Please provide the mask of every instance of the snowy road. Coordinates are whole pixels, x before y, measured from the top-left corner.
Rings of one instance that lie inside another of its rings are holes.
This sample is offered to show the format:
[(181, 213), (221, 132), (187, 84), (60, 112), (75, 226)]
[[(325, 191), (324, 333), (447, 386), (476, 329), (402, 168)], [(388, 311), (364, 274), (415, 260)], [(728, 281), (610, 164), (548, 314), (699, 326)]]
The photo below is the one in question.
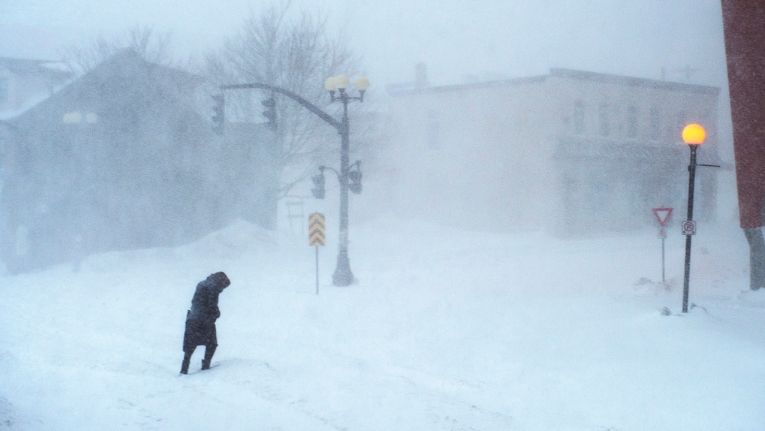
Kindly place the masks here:
[[(678, 315), (682, 282), (682, 237), (668, 238), (668, 275), (674, 287), (668, 291), (652, 282), (660, 276), (659, 243), (653, 232), (608, 238), (562, 241), (539, 234), (489, 234), (457, 231), (419, 223), (386, 220), (361, 226), (352, 233), (351, 263), (359, 283), (346, 289), (329, 285), (335, 250), (333, 244), (322, 251), (322, 295), (313, 295), (313, 252), (301, 239), (272, 236), (242, 222), (186, 247), (107, 254), (88, 258), (77, 273), (67, 265), (32, 274), (0, 277), (0, 429), (39, 430), (572, 430), (603, 431), (654, 430), (761, 430), (765, 418), (765, 292), (745, 292), (747, 256), (743, 236), (734, 228), (698, 235), (694, 243), (691, 302), (700, 305), (687, 315)], [(200, 349), (192, 360), (191, 375), (179, 376), (183, 320), (196, 282), (217, 269), (228, 272), (233, 285), (221, 295), (222, 318), (218, 321), (219, 347), (211, 371), (199, 372)], [(669, 317), (659, 313), (665, 305), (673, 311)]]

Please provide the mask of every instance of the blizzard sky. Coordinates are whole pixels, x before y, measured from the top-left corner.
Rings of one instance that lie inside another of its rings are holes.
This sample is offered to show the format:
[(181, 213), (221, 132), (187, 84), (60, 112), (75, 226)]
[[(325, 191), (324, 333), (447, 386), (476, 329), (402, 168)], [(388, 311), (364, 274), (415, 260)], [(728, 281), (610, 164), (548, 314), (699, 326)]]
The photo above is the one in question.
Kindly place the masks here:
[[(416, 62), (426, 62), (432, 84), (462, 83), (470, 75), (480, 79), (523, 76), (546, 73), (550, 67), (563, 67), (660, 79), (662, 67), (668, 80), (688, 81), (681, 69), (689, 66), (696, 69), (689, 82), (726, 87), (726, 75), (720, 0), (394, 0), (295, 0), (293, 8), (325, 11), (330, 18), (330, 26), (347, 37), (352, 48), (363, 56), (363, 64), (373, 84), (381, 85), (412, 80)], [(0, 0), (0, 56), (56, 59), (60, 57), (62, 47), (85, 43), (101, 35), (109, 37), (137, 24), (154, 27), (158, 32), (171, 32), (173, 51), (183, 58), (200, 57), (236, 31), (250, 11), (256, 12), (269, 2), (241, 0), (163, 0)]]

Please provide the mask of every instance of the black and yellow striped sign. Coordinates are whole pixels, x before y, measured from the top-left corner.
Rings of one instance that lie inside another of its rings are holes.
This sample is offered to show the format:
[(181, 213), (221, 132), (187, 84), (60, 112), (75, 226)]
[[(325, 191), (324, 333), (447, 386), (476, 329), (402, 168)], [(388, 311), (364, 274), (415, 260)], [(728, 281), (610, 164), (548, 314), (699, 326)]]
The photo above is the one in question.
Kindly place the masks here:
[(325, 246), (325, 218), (323, 214), (319, 213), (312, 213), (309, 217), (309, 246)]

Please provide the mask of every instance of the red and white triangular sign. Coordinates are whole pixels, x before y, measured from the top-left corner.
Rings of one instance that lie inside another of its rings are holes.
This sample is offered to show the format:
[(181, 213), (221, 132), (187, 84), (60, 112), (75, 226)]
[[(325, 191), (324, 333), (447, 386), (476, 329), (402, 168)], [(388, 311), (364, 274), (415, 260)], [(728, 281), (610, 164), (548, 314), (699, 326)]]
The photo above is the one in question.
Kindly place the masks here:
[(666, 227), (667, 224), (671, 217), (672, 212), (674, 208), (653, 208), (652, 211), (657, 220), (662, 227)]

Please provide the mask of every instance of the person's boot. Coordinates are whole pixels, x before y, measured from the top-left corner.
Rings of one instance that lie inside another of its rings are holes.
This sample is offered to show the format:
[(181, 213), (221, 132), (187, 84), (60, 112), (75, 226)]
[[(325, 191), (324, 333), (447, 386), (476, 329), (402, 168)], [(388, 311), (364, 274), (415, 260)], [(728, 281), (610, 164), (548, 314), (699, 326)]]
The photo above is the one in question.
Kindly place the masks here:
[(202, 361), (202, 370), (208, 370), (210, 367), (212, 358), (217, 347), (217, 345), (208, 345), (210, 346), (206, 346), (204, 359)]
[(182, 362), (182, 366), (180, 372), (182, 374), (188, 374), (188, 369), (190, 362), (191, 357), (193, 352), (184, 352), (184, 357)]

